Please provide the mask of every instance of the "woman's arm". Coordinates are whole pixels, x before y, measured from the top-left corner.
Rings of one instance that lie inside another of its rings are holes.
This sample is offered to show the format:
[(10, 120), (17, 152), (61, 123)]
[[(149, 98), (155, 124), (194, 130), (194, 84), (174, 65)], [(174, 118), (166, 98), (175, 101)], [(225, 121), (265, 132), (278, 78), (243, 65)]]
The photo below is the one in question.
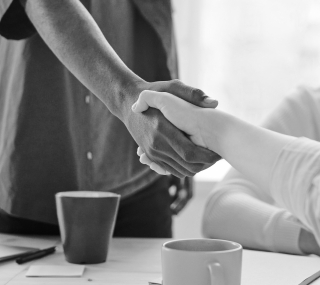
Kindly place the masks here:
[[(203, 218), (203, 231), (206, 236), (213, 238), (222, 238), (237, 241), (245, 246), (260, 249), (274, 250), (278, 251), (291, 253), (320, 254), (320, 249), (312, 233), (306, 230), (304, 225), (288, 211), (282, 214), (276, 214), (281, 210), (278, 206), (272, 207), (275, 203), (273, 198), (235, 169), (231, 169), (227, 174), (215, 187), (207, 201)], [(287, 95), (277, 107), (267, 116), (262, 124), (263, 127), (280, 133), (298, 137), (302, 136), (319, 141), (320, 135), (318, 131), (320, 126), (320, 91), (302, 87), (288, 97)]]
[(150, 91), (143, 91), (135, 105), (135, 112), (145, 111), (149, 106), (159, 109), (170, 122), (189, 135), (191, 140), (196, 144), (216, 152), (252, 181), (264, 189), (268, 189), (269, 183), (269, 176), (276, 159), (283, 147), (295, 139), (295, 138), (255, 126), (245, 122), (231, 115), (221, 111), (213, 109), (205, 109), (194, 106), (177, 98), (167, 93), (161, 93)]
[[(299, 219), (315, 236), (319, 244), (320, 240), (320, 197), (319, 193), (320, 185), (320, 143), (304, 138), (296, 138), (251, 125), (219, 110), (202, 109), (191, 105), (167, 93), (145, 91), (140, 94), (139, 99), (132, 108), (136, 112), (142, 112), (150, 106), (159, 109), (169, 121), (185, 132), (194, 142), (215, 151), (275, 200), (279, 206), (285, 208)], [(149, 164), (153, 163), (142, 153), (140, 159), (144, 163)]]
[[(299, 236), (303, 226), (301, 222), (285, 209), (279, 207), (275, 205), (273, 199), (253, 183), (235, 169), (231, 169), (221, 181), (217, 183), (207, 199), (202, 220), (202, 231), (205, 237), (232, 240), (238, 242), (247, 248), (295, 254), (301, 254), (305, 253), (300, 246), (299, 241)], [(318, 252), (313, 249), (313, 253)]]

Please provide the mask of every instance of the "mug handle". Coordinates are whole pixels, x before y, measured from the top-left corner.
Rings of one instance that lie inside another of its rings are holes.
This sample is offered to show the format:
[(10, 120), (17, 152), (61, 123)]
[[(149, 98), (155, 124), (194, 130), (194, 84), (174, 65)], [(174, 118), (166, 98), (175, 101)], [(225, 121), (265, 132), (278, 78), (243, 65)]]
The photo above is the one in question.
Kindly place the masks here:
[(208, 267), (210, 274), (211, 285), (225, 285), (224, 274), (223, 269), (220, 263), (216, 262), (214, 263), (208, 264)]

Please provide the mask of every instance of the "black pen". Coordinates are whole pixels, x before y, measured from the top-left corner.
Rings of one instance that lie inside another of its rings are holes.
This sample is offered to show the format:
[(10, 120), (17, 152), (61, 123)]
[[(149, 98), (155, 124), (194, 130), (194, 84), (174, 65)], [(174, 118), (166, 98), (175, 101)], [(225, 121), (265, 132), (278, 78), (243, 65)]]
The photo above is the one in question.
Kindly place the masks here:
[(50, 254), (54, 253), (56, 249), (56, 246), (54, 246), (49, 248), (48, 248), (31, 253), (29, 255), (16, 259), (16, 261), (18, 264), (22, 264), (28, 262), (32, 260), (41, 258)]

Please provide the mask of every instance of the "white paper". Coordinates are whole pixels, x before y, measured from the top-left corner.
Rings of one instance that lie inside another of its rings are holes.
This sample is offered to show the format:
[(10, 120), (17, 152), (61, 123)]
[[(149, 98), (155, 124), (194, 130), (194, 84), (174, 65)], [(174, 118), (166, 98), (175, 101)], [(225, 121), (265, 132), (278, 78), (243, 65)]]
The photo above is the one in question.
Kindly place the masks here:
[(64, 266), (52, 265), (31, 265), (28, 270), (26, 274), (26, 277), (81, 277), (84, 271), (85, 267), (86, 266), (80, 265), (68, 265)]
[(149, 281), (149, 285), (161, 285), (162, 283), (162, 278), (159, 278)]
[(0, 261), (3, 260), (9, 259), (12, 257), (18, 256), (18, 255), (38, 250), (38, 248), (23, 247), (15, 246), (0, 245)]
[[(320, 257), (303, 256), (257, 251), (245, 250), (243, 253), (242, 284), (257, 284), (261, 285), (280, 284), (291, 285), (300, 284), (301, 282), (315, 273), (320, 269)], [(320, 284), (320, 279), (311, 284), (313, 285)]]

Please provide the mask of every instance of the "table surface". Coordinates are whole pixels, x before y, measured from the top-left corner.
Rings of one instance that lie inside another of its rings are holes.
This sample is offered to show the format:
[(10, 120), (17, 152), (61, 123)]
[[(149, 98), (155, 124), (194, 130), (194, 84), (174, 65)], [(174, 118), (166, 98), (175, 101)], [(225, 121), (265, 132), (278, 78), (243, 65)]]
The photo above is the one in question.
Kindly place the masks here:
[[(30, 278), (24, 276), (30, 265), (60, 265), (71, 266), (65, 261), (61, 246), (59, 245), (56, 253), (47, 257), (24, 264), (19, 265), (12, 261), (0, 263), (0, 285), (47, 284), (45, 285), (64, 284), (93, 284), (124, 285), (128, 284), (135, 285), (148, 285), (148, 281), (150, 281), (161, 278), (161, 246), (167, 240), (163, 239), (133, 239), (129, 238), (125, 239), (116, 238), (112, 240), (107, 263), (95, 265), (86, 265), (83, 276), (79, 278)], [(282, 284), (297, 285), (305, 279), (320, 269), (320, 258), (313, 256), (299, 256), (248, 250), (244, 250), (243, 257), (242, 285), (249, 285)], [(0, 234), (0, 244), (26, 246), (43, 248), (59, 244), (59, 240), (55, 237), (36, 237), (20, 236)], [(311, 284), (314, 285), (320, 284), (320, 279)]]

